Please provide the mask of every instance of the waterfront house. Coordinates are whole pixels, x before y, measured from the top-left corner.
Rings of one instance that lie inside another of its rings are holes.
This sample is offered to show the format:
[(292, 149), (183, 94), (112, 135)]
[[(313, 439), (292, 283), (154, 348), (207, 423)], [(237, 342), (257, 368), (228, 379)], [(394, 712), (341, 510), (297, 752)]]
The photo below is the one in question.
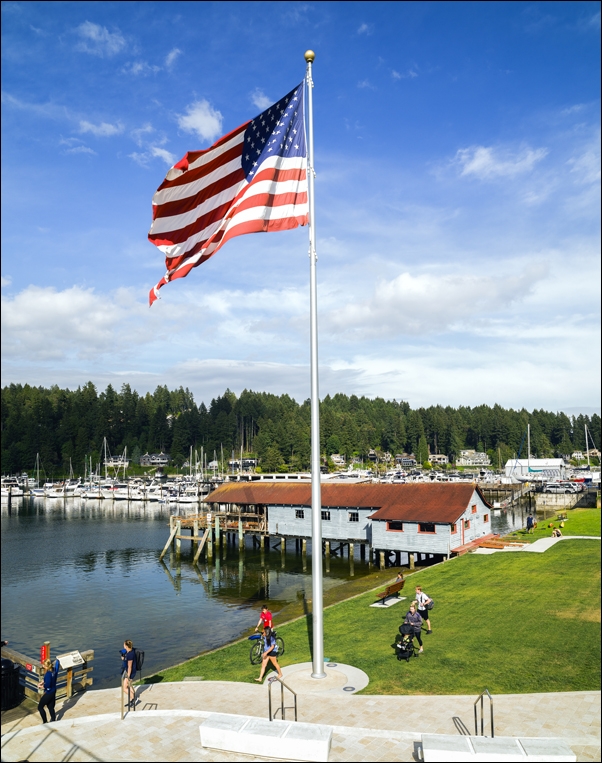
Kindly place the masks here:
[[(375, 550), (411, 554), (418, 553), (444, 557), (455, 553), (461, 546), (491, 534), (491, 508), (478, 487), (470, 483), (422, 483), (390, 484), (368, 483), (343, 484), (327, 483), (321, 487), (322, 504), (321, 511), (323, 539), (370, 545)], [(282, 537), (311, 538), (311, 484), (307, 482), (290, 483), (264, 482), (225, 484), (206, 497), (206, 502), (214, 504), (216, 510), (232, 512), (237, 509), (246, 514), (255, 513), (266, 518), (268, 534)]]
[(140, 466), (152, 466), (161, 467), (165, 466), (169, 463), (170, 459), (169, 455), (162, 452), (158, 454), (151, 454), (147, 453), (140, 457)]
[(486, 453), (468, 449), (470, 450), (461, 450), (459, 456), (456, 460), (456, 465), (467, 466), (487, 466), (491, 464), (489, 456)]

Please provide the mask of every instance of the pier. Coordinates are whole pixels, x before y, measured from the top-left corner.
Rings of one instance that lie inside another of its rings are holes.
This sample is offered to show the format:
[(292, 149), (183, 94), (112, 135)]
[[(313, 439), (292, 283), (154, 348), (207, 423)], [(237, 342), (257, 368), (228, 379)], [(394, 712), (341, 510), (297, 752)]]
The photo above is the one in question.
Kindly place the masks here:
[[(41, 660), (31, 658), (7, 646), (2, 646), (1, 651), (1, 657), (10, 661), (19, 668), (19, 683), (22, 688), (24, 697), (38, 702), (43, 694), (43, 690), (39, 688), (39, 682), (43, 680), (45, 671)], [(94, 650), (86, 650), (79, 653), (84, 660), (81, 664), (59, 670), (57, 684), (56, 700), (68, 699), (77, 693), (83, 692), (94, 683), (91, 674), (94, 668), (89, 664), (94, 658)], [(52, 657), (50, 649), (50, 642), (45, 642), (42, 648), (44, 655), (44, 659), (52, 659), (53, 663), (56, 657)]]

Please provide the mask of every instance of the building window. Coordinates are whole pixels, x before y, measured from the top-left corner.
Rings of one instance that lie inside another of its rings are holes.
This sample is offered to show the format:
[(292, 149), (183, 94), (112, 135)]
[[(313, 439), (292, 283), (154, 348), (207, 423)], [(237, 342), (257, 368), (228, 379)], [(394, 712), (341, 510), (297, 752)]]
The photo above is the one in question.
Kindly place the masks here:
[(466, 519), (464, 521), (464, 529), (470, 529), (470, 520)]
[(399, 532), (403, 532), (403, 522), (399, 521), (388, 521), (387, 524), (387, 531)]
[(296, 514), (295, 515), (297, 519), (304, 519), (304, 510), (296, 510)]
[(476, 514), (477, 512), (477, 506), (476, 504), (472, 506), (472, 514)]
[(350, 511), (348, 514), (348, 521), (351, 522), (359, 522), (359, 512), (355, 511)]
[(483, 518), (483, 520), (485, 523), (489, 522), (489, 515), (487, 514), (485, 514)]
[(322, 510), (321, 513), (321, 517), (322, 521), (330, 521), (331, 517), (330, 515), (330, 511), (326, 510)]
[(457, 531), (457, 527), (456, 523), (452, 523), (451, 528), (451, 534), (455, 534)]
[(419, 532), (422, 533), (436, 533), (435, 524), (431, 523), (419, 523)]

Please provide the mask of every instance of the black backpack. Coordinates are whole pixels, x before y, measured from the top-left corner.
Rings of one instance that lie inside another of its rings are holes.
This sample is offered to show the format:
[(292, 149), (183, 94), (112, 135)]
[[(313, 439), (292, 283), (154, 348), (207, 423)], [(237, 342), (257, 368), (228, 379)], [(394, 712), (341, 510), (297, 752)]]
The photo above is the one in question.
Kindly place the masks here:
[(135, 667), (137, 673), (141, 673), (144, 662), (145, 652), (135, 648)]

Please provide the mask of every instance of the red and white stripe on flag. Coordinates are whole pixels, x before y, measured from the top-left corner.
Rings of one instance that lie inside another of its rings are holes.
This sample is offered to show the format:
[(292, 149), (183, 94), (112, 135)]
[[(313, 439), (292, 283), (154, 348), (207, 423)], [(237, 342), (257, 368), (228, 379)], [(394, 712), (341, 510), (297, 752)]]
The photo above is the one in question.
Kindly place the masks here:
[(158, 290), (168, 282), (183, 277), (218, 251), (229, 239), (242, 234), (290, 229), (308, 224), (307, 165), (303, 109), (303, 84), (258, 116), (221, 138), (205, 151), (188, 152), (185, 157), (171, 168), (153, 198), (153, 222), (147, 238), (165, 254), (167, 273), (149, 293), (150, 305), (158, 298)]

